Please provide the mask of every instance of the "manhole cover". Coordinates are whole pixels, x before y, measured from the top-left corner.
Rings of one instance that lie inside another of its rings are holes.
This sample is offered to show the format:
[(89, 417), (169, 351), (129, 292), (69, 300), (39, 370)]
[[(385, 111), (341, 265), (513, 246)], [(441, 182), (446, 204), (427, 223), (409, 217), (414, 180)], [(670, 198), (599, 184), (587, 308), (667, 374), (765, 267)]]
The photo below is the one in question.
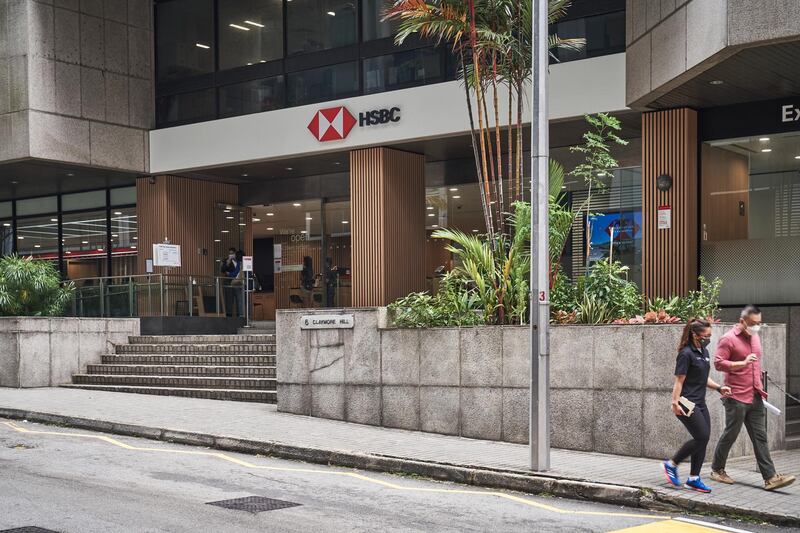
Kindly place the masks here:
[(59, 533), (55, 531), (33, 526), (27, 526), (25, 527), (16, 528), (12, 529), (0, 530), (0, 533)]
[(257, 496), (250, 496), (246, 497), (213, 502), (208, 502), (208, 504), (230, 509), (239, 510), (255, 513), (293, 507), (302, 505), (297, 503)]

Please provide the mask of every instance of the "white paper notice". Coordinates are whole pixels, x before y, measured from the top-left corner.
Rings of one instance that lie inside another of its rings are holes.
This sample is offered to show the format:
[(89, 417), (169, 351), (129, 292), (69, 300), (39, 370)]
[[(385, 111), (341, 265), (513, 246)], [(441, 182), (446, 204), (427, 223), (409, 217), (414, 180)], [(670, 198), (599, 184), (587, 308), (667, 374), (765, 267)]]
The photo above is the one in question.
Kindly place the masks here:
[(672, 211), (671, 206), (664, 205), (658, 207), (657, 229), (662, 230), (671, 229), (671, 213)]

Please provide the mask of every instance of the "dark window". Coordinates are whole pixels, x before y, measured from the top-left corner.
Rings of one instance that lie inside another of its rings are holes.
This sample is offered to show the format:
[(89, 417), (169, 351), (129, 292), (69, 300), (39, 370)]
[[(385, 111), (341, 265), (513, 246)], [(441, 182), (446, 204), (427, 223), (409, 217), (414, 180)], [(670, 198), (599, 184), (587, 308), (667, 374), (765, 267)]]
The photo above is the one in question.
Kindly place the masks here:
[(283, 21), (281, 0), (226, 0), (219, 3), (218, 27), (219, 49), (219, 69), (224, 70), (283, 58)]
[(442, 57), (440, 49), (425, 48), (366, 59), (364, 61), (364, 93), (371, 93), (397, 89), (439, 81), (443, 79)]
[(287, 3), (287, 46), (289, 54), (305, 53), (335, 48), (356, 43), (357, 39), (357, 16), (355, 2), (340, 0), (300, 0)]
[(392, 4), (386, 0), (362, 0), (362, 32), (363, 41), (369, 41), (384, 38), (394, 37), (395, 31), (397, 24), (395, 21), (382, 21), (386, 8)]
[(359, 89), (358, 76), (358, 62), (350, 62), (289, 74), (288, 79), (289, 105), (300, 105), (356, 95)]
[(578, 38), (585, 39), (586, 43), (583, 49), (576, 51), (561, 49), (554, 51), (555, 55), (559, 61), (563, 62), (606, 55), (625, 51), (625, 11), (619, 11), (589, 17), (559, 22), (551, 26), (551, 33), (556, 33), (561, 39)]
[(206, 89), (201, 91), (172, 95), (158, 98), (156, 102), (157, 122), (162, 125), (194, 121), (212, 120), (216, 118), (215, 107), (214, 89)]
[(219, 108), (221, 117), (228, 117), (278, 109), (284, 106), (284, 84), (282, 76), (250, 81), (233, 85), (224, 86), (219, 88)]
[(171, 81), (214, 72), (213, 0), (170, 0), (156, 5), (156, 29), (157, 75), (158, 81)]

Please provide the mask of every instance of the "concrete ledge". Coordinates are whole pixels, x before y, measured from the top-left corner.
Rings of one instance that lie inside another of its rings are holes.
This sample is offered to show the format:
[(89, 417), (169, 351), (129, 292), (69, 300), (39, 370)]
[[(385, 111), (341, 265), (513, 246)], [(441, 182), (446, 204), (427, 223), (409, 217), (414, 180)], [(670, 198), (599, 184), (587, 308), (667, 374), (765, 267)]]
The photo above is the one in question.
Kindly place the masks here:
[(566, 478), (515, 470), (505, 470), (419, 460), (408, 458), (330, 450), (268, 441), (261, 441), (120, 423), (77, 417), (6, 408), (0, 408), (0, 417), (62, 426), (127, 436), (206, 447), (224, 451), (271, 456), (284, 459), (388, 473), (417, 475), (433, 479), (489, 488), (518, 491), (533, 494), (547, 494), (571, 499), (592, 501), (657, 511), (676, 511), (709, 513), (732, 517), (753, 519), (778, 525), (796, 527), (800, 526), (800, 518), (775, 513), (747, 510), (732, 505), (716, 503), (712, 501), (695, 501), (664, 491), (656, 491), (643, 487), (633, 487)]

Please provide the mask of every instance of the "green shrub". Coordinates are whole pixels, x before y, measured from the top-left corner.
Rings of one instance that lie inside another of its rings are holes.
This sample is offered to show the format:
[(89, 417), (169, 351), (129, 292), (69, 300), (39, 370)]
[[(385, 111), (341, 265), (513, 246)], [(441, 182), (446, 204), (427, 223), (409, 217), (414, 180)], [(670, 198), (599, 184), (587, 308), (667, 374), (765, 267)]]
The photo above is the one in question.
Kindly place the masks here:
[(601, 260), (594, 263), (586, 277), (582, 293), (593, 297), (605, 303), (613, 319), (634, 316), (641, 312), (642, 299), (638, 287), (632, 282), (627, 279), (629, 268), (616, 261)]
[(468, 284), (450, 272), (442, 279), (438, 293), (432, 296), (426, 292), (413, 293), (390, 304), (388, 308), (393, 325), (397, 327), (410, 328), (483, 325), (487, 322), (482, 309), (480, 297)]
[(61, 316), (74, 295), (74, 284), (70, 283), (62, 285), (58, 271), (49, 261), (35, 261), (29, 258), (24, 258), (14, 255), (0, 258), (0, 316)]

